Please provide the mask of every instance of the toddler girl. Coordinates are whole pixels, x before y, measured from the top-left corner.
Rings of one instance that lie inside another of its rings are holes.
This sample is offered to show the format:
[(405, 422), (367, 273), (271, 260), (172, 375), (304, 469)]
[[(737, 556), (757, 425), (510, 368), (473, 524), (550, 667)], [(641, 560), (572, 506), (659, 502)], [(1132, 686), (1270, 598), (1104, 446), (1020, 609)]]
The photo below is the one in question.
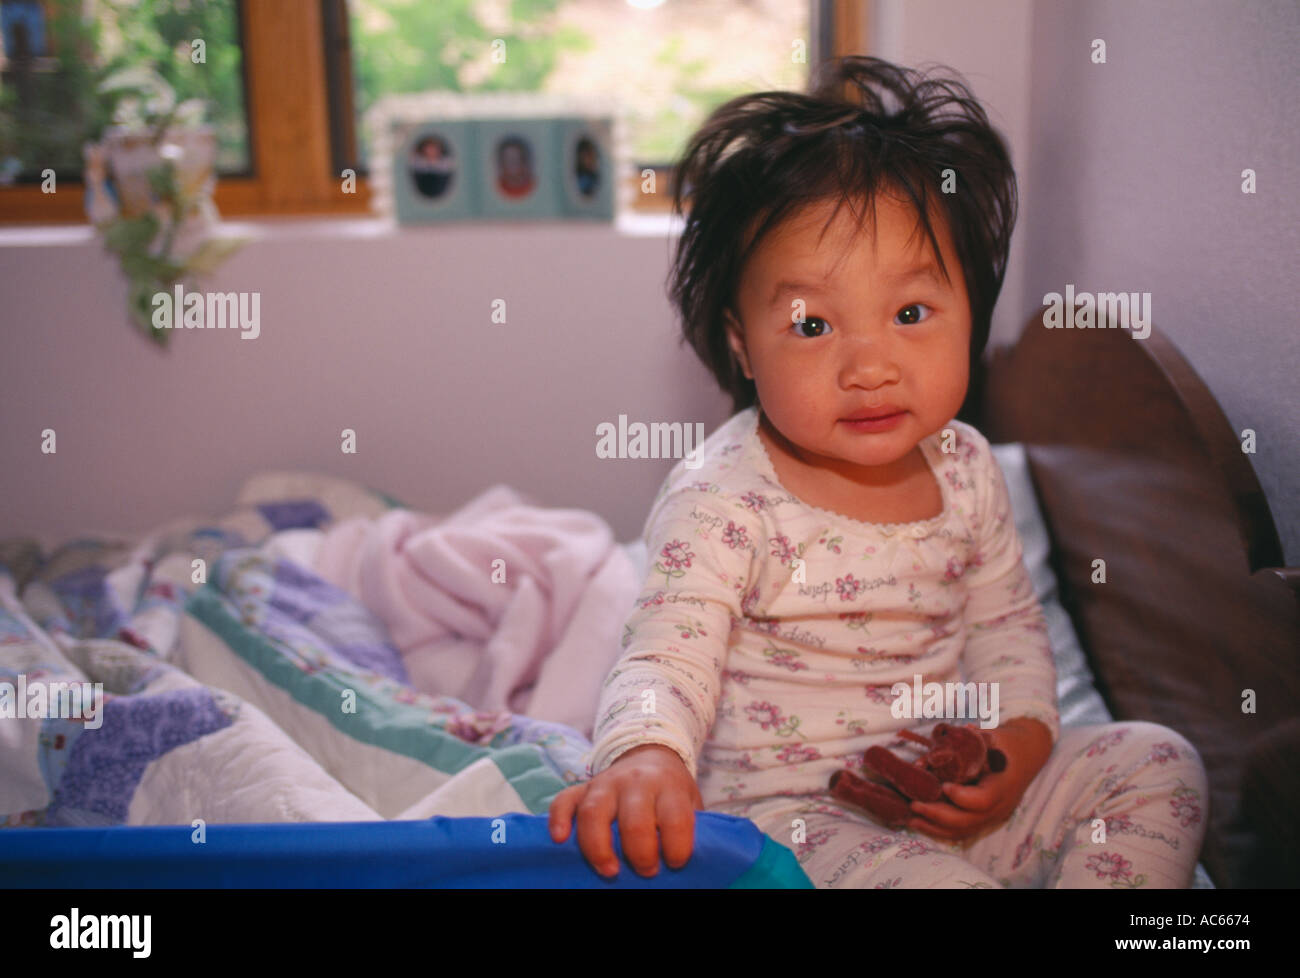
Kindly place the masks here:
[[(739, 98), (717, 109), (687, 147), (675, 205), (692, 204), (673, 270), (672, 292), (689, 342), (732, 398), (737, 412), (668, 475), (647, 519), (648, 579), (624, 630), (624, 653), (608, 677), (599, 706), (587, 782), (563, 790), (551, 807), (552, 838), (566, 840), (576, 813), (580, 850), (601, 874), (618, 872), (609, 825), (617, 818), (626, 860), (644, 876), (684, 864), (692, 850), (695, 809), (741, 815), (790, 848), (818, 887), (1188, 886), (1205, 830), (1206, 773), (1194, 748), (1172, 729), (1137, 721), (1061, 731), (1047, 627), (1023, 563), (1005, 483), (984, 436), (956, 418), (987, 337), (1016, 215), (1015, 177), (1004, 144), (964, 84), (928, 78), (872, 58), (846, 58), (832, 64), (813, 94), (769, 92)], [(830, 775), (840, 769), (859, 770), (867, 746), (904, 747), (901, 728), (927, 729), (911, 690), (929, 683), (983, 693), (999, 716), (980, 718), (1007, 765), (970, 786), (947, 784), (938, 803), (913, 802), (907, 828), (890, 831), (828, 794)]]

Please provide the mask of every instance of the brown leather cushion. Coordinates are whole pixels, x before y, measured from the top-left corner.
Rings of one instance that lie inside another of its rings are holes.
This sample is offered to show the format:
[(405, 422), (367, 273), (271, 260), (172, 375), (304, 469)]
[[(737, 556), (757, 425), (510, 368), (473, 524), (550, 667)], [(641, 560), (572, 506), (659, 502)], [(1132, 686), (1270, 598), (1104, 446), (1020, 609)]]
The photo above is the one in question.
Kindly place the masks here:
[[(1231, 498), (1199, 468), (1124, 450), (1103, 451), (1079, 445), (1027, 445), (1030, 468), (1054, 544), (1053, 563), (1061, 585), (1062, 601), (1075, 623), (1103, 697), (1117, 719), (1147, 719), (1180, 731), (1200, 751), (1210, 782), (1209, 830), (1201, 858), (1217, 887), (1295, 885), (1300, 878), (1300, 778), (1294, 758), (1300, 755), (1300, 687), (1296, 665), (1300, 610), (1295, 593), (1272, 571), (1250, 573)], [(1106, 583), (1092, 583), (1094, 559), (1105, 560)], [(1243, 694), (1254, 689), (1256, 713), (1243, 713)]]

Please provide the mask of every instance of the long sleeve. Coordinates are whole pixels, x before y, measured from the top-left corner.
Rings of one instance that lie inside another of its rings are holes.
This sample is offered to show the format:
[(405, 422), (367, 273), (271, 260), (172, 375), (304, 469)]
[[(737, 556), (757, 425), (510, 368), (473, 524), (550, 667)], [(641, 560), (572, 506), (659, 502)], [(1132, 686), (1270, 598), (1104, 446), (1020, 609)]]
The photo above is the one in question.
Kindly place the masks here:
[(1053, 745), (1060, 737), (1060, 724), (1056, 686), (1057, 679), (1045, 619), (1023, 560), (1023, 551), (1016, 529), (1005, 479), (984, 437), (970, 429), (974, 435), (961, 449), (972, 453), (977, 486), (975, 519), (976, 552), (966, 576), (968, 595), (965, 611), (967, 638), (962, 660), (962, 672), (967, 682), (997, 683), (1000, 722), (1015, 717), (1033, 717), (1043, 722), (1051, 732)]
[(624, 628), (623, 653), (608, 676), (598, 705), (588, 772), (593, 777), (631, 748), (654, 742), (675, 749), (696, 778), (699, 755), (715, 719), (733, 619), (739, 620), (761, 530), (760, 520), (744, 506), (708, 490), (708, 483), (696, 483), (661, 494), (646, 525), (647, 569), (644, 587)]

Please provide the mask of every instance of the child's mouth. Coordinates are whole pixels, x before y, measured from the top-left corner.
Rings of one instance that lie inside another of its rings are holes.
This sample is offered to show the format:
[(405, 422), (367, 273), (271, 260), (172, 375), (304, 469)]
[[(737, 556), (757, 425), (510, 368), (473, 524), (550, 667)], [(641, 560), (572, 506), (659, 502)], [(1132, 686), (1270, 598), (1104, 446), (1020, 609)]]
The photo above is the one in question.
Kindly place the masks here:
[(877, 432), (892, 429), (901, 421), (906, 412), (902, 410), (887, 410), (883, 412), (860, 412), (854, 416), (839, 419), (852, 430), (860, 432)]

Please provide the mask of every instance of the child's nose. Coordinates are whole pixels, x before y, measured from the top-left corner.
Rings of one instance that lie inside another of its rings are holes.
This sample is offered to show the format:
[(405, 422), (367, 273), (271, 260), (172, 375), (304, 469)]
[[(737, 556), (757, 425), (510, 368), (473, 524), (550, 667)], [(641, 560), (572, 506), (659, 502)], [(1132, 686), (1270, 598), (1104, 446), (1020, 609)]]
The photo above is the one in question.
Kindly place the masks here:
[(899, 379), (900, 368), (895, 355), (895, 346), (888, 336), (871, 335), (856, 336), (842, 345), (841, 382), (844, 386), (859, 386), (871, 388)]

